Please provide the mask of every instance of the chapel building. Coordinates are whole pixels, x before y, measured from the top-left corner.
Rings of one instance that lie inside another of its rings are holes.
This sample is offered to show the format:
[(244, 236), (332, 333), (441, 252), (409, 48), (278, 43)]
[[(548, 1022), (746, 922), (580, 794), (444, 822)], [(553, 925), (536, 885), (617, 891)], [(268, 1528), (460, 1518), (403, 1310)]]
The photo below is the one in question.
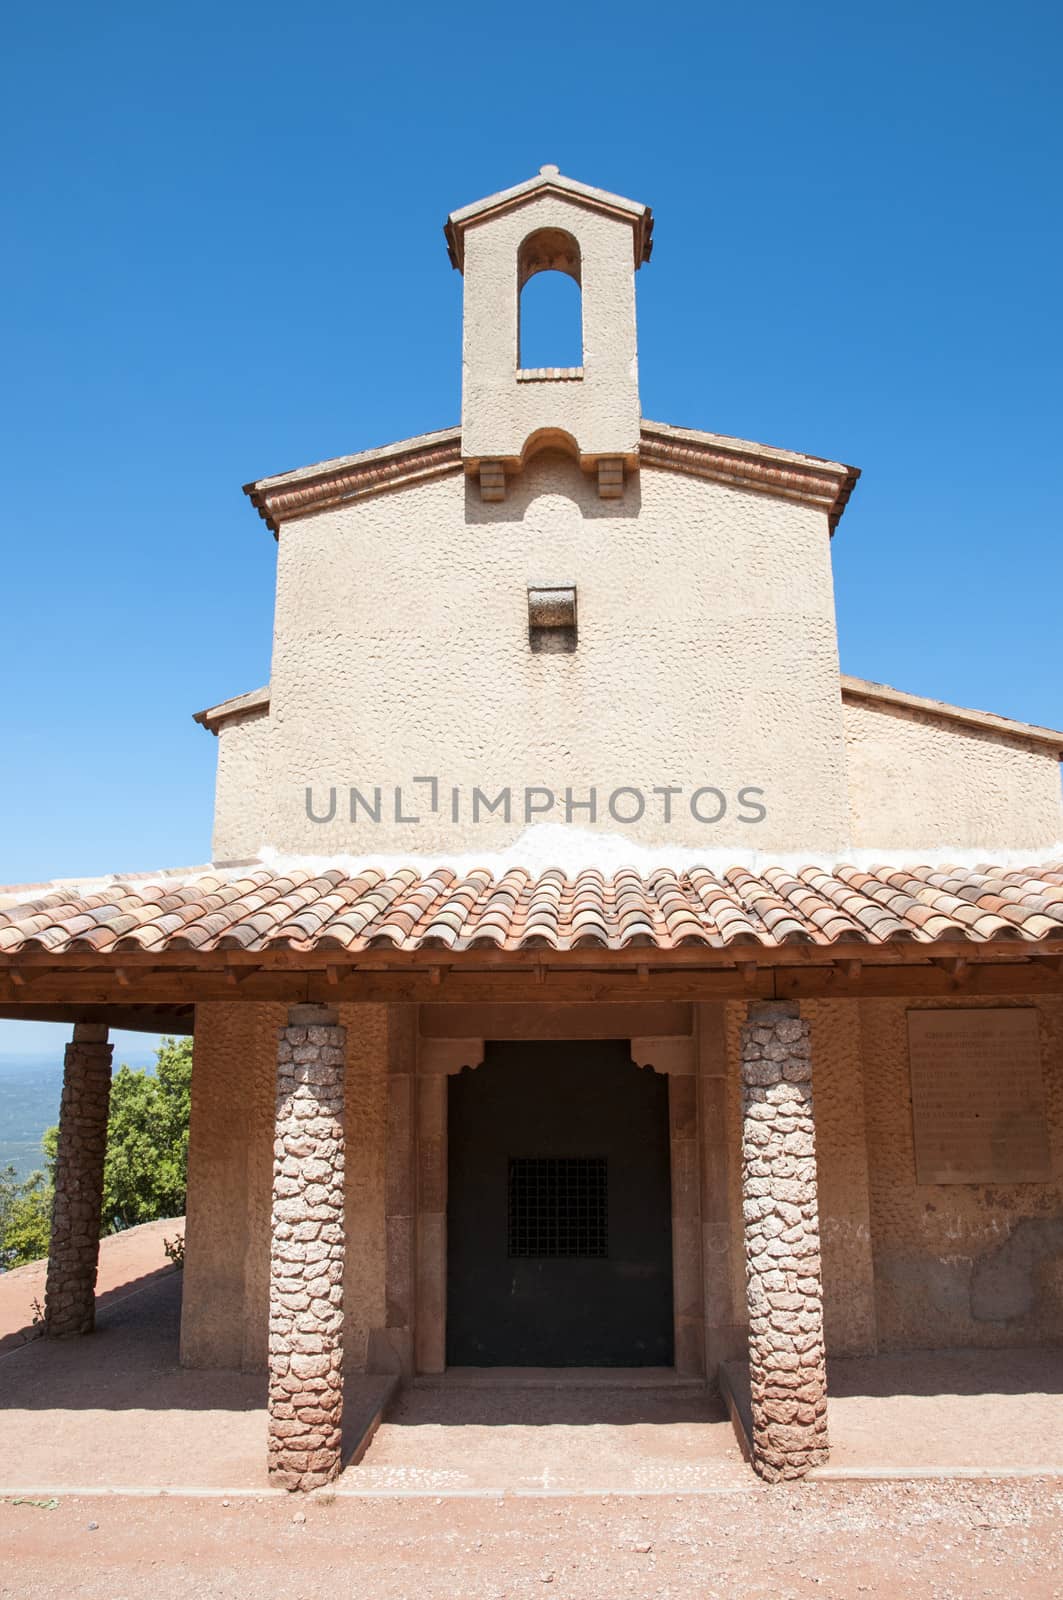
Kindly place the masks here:
[[(47, 1309), (50, 1332), (91, 1329), (110, 1025), (195, 1032), (181, 1360), (189, 1365), (269, 1371), (268, 1471), (288, 1488), (313, 1488), (338, 1472), (344, 1372), (439, 1374), (452, 1367), (650, 1368), (724, 1386), (763, 1477), (797, 1477), (828, 1458), (827, 1355), (1058, 1343), (1063, 1323), (1063, 734), (840, 674), (830, 546), (859, 474), (846, 464), (643, 418), (639, 396), (635, 279), (652, 255), (650, 209), (543, 168), (535, 178), (451, 214), (446, 248), (465, 285), (461, 425), (254, 481), (246, 493), (279, 544), (271, 681), (198, 714), (219, 742), (213, 860), (210, 868), (0, 891), (0, 1014), (71, 1020)], [(581, 357), (570, 366), (522, 365), (521, 299), (541, 272), (564, 273), (579, 288)]]

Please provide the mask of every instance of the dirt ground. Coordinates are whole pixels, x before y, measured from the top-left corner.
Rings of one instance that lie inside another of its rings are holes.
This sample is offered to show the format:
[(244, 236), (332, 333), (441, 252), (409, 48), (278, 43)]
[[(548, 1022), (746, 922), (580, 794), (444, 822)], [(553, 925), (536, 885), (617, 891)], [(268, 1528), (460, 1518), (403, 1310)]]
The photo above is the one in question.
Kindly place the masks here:
[[(265, 1486), (265, 1382), (263, 1374), (180, 1368), (177, 1357), (181, 1274), (135, 1279), (124, 1296), (100, 1307), (95, 1336), (84, 1340), (38, 1341), (0, 1353), (0, 1494), (208, 1488), (253, 1491)], [(529, 1380), (502, 1381), (496, 1372), (489, 1387), (445, 1380), (438, 1387), (416, 1387), (395, 1398), (363, 1461), (343, 1474), (343, 1490), (433, 1495), (481, 1491), (672, 1494), (740, 1488), (751, 1476), (717, 1397), (687, 1386), (625, 1389), (610, 1380), (585, 1388), (528, 1386)], [(920, 1472), (1023, 1472), (1063, 1478), (1063, 1350), (922, 1353), (830, 1364), (832, 1461), (816, 1475)], [(386, 1381), (350, 1373), (345, 1417), (348, 1457), (382, 1397)]]
[[(837, 1467), (858, 1479), (765, 1488), (744, 1464), (717, 1398), (684, 1386), (624, 1389), (604, 1380), (584, 1389), (539, 1385), (529, 1377), (477, 1385), (458, 1373), (398, 1395), (361, 1465), (347, 1468), (333, 1493), (298, 1499), (264, 1489), (264, 1381), (260, 1374), (189, 1371), (176, 1364), (181, 1275), (142, 1273), (100, 1311), (97, 1334), (87, 1341), (37, 1341), (0, 1353), (0, 1600), (185, 1600), (317, 1600), (324, 1595), (376, 1600), (519, 1600), (538, 1594), (594, 1600), (802, 1600), (806, 1596), (897, 1600), (1063, 1600), (1063, 1364), (1059, 1351), (951, 1352), (832, 1365), (831, 1424)], [(1008, 1478), (860, 1482), (860, 1470), (940, 1468), (1021, 1471)]]
[[(143, 1224), (101, 1240), (97, 1280), (97, 1313), (145, 1287), (160, 1277), (175, 1272), (164, 1253), (164, 1241), (185, 1234), (185, 1219), (181, 1217)], [(44, 1304), (47, 1262), (46, 1257), (0, 1274), (0, 1355), (37, 1336), (39, 1330), (34, 1324)]]
[(395, 1397), (361, 1464), (344, 1475), (342, 1488), (364, 1492), (416, 1489), (441, 1493), (500, 1489), (511, 1492), (634, 1492), (652, 1494), (744, 1487), (750, 1474), (720, 1398), (702, 1387), (625, 1388), (601, 1383), (589, 1388), (567, 1388), (561, 1376), (559, 1388), (498, 1384), (483, 1387), (414, 1387)]
[(1063, 1480), (988, 1483), (830, 1484), (734, 1490), (699, 1495), (588, 1499), (489, 1497), (432, 1499), (201, 1499), (68, 1498), (53, 1507), (0, 1503), (0, 1597), (11, 1600), (77, 1595), (79, 1600), (314, 1600), (325, 1594), (365, 1600), (515, 1600), (551, 1594), (578, 1600), (842, 1600), (865, 1595), (884, 1600), (1054, 1600), (1063, 1595)]

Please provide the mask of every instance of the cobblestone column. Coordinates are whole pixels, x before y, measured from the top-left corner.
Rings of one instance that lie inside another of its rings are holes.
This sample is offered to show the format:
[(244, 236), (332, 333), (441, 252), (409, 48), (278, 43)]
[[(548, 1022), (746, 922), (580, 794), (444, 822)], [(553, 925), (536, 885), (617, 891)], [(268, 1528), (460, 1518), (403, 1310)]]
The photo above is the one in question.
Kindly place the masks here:
[(800, 1016), (797, 1003), (752, 1003), (742, 1034), (742, 1170), (753, 1432), (753, 1465), (768, 1480), (800, 1477), (828, 1456), (822, 1293), (809, 1026)]
[(340, 1470), (343, 1387), (344, 1139), (343, 1135), (345, 1032), (332, 1008), (307, 1005), (290, 1008), (288, 1026), (278, 1031), (276, 1124), (275, 1129), (270, 1294), (268, 1431), (269, 1435), (269, 1474), (274, 1483), (292, 1490), (308, 1490), (330, 1481)]
[(113, 1045), (109, 1043), (107, 1025), (78, 1023), (65, 1052), (51, 1230), (45, 1293), (45, 1330), (48, 1335), (88, 1334), (93, 1331)]

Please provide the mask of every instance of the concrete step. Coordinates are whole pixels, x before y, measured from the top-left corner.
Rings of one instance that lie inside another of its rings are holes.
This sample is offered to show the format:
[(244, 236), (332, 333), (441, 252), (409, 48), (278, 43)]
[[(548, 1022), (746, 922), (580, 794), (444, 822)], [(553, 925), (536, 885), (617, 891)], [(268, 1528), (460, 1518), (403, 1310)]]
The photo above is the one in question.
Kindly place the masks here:
[(413, 1379), (413, 1387), (421, 1389), (535, 1389), (558, 1390), (587, 1389), (660, 1390), (701, 1393), (707, 1387), (704, 1379), (681, 1376), (672, 1369), (648, 1367), (643, 1368), (453, 1367), (440, 1374), (422, 1374)]

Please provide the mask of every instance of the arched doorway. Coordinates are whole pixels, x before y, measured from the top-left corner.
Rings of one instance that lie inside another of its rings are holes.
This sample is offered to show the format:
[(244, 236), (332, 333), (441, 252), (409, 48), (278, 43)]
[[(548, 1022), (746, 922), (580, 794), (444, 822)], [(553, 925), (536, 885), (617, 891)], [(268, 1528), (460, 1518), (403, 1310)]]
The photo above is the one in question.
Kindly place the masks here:
[(446, 1360), (457, 1366), (672, 1366), (674, 1356), (668, 1078), (634, 1064), (625, 1041), (491, 1042), (478, 1070), (465, 1070), (449, 1080), (449, 1154)]

